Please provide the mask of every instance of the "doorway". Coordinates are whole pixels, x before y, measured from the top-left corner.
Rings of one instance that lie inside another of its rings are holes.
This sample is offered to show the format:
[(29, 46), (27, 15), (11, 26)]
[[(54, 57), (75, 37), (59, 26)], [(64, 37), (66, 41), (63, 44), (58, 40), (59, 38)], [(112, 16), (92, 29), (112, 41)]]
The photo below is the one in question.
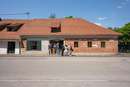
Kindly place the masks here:
[(15, 53), (15, 42), (11, 41), (9, 43), (8, 41), (7, 53)]
[(50, 40), (49, 43), (52, 44), (59, 43), (59, 45), (64, 45), (64, 41), (62, 40)]
[(62, 57), (63, 53), (64, 45), (64, 41), (62, 40), (50, 40), (49, 43), (50, 46), (49, 55), (61, 55)]

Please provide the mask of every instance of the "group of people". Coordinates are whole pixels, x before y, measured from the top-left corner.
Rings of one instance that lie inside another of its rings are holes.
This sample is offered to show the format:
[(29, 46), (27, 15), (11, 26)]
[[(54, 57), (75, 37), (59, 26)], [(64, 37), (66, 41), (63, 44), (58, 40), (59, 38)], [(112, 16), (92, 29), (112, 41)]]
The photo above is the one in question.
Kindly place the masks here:
[(73, 51), (72, 46), (70, 45), (64, 45), (57, 42), (58, 43), (51, 43), (48, 45), (49, 55), (52, 56), (56, 55), (57, 56), (71, 56)]

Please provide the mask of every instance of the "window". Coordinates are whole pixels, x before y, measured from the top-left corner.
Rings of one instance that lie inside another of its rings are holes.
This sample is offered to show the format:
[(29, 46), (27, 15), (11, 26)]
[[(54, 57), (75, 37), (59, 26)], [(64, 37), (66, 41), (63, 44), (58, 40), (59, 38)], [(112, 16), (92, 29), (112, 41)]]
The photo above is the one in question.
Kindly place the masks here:
[(41, 41), (27, 41), (27, 50), (41, 50)]
[(15, 32), (21, 27), (15, 26), (7, 26), (7, 31), (10, 32)]
[(74, 42), (74, 47), (79, 47), (79, 46), (78, 42)]
[(10, 32), (11, 31), (15, 31), (13, 29), (15, 28), (11, 27), (7, 27), (7, 31)]
[(13, 24), (7, 25), (7, 31), (10, 32), (14, 32), (18, 31), (23, 24), (15, 23), (17, 24)]
[(103, 40), (101, 43), (101, 48), (105, 48), (106, 46), (106, 44)]
[(9, 23), (1, 23), (0, 26), (0, 31), (4, 29), (5, 29), (8, 24)]
[(61, 32), (61, 31), (60, 27), (51, 27), (51, 31), (52, 33)]
[(7, 53), (15, 53), (15, 42), (11, 41), (8, 42)]
[(92, 42), (90, 40), (88, 43), (88, 47), (92, 47)]

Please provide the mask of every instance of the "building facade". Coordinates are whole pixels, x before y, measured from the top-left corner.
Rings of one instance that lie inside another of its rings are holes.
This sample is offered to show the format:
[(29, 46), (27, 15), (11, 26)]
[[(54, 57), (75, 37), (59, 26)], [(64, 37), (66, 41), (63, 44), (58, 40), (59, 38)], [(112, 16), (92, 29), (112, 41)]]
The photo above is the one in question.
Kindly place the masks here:
[(0, 54), (12, 54), (31, 55), (48, 55), (48, 45), (51, 43), (57, 43), (57, 42), (63, 45), (71, 45), (73, 49), (73, 55), (106, 55), (117, 54), (118, 52), (118, 37), (120, 34), (111, 30), (105, 28), (89, 22), (83, 19), (77, 18), (69, 18), (67, 19), (42, 19), (22, 20), (1, 20), (0, 23)]

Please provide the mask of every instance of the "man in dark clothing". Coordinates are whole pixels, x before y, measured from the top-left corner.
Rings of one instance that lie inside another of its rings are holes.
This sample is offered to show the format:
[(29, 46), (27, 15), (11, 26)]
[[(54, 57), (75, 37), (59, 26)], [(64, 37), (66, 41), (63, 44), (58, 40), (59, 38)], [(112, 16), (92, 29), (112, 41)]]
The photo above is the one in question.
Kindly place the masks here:
[(63, 44), (59, 44), (59, 52), (60, 56), (63, 56), (64, 54), (64, 45)]
[(52, 51), (53, 45), (50, 43), (48, 46), (49, 55), (52, 55)]
[(59, 43), (56, 43), (56, 55), (59, 56), (60, 54)]

